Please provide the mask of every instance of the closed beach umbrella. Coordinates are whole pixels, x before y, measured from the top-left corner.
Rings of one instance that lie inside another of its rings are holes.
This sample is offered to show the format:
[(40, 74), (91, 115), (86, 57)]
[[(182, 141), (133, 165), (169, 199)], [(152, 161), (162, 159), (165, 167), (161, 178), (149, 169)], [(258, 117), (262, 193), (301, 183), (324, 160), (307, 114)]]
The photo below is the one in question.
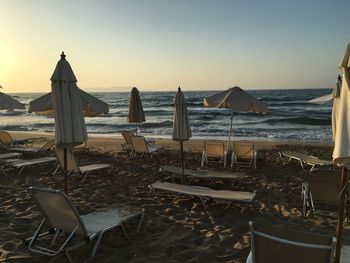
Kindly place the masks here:
[[(61, 58), (58, 62), (50, 80), (51, 80), (53, 109), (55, 120), (55, 134), (56, 146), (64, 148), (64, 166), (63, 168), (66, 172), (67, 166), (67, 149), (86, 142), (87, 138), (87, 134), (86, 129), (81, 102), (79, 95), (78, 88), (76, 84), (77, 80), (70, 65), (66, 59), (64, 54), (62, 51)], [(67, 177), (65, 172), (65, 192), (67, 193), (68, 186), (67, 185)]]
[(338, 75), (338, 79), (332, 93), (333, 97), (332, 116), (332, 131), (333, 141), (335, 141), (336, 131), (338, 114), (339, 110), (339, 105), (341, 88), (342, 84), (342, 79), (340, 75)]
[[(84, 116), (91, 117), (97, 116), (102, 114), (106, 114), (109, 112), (109, 108), (108, 104), (88, 93), (78, 88), (79, 95), (81, 102), (83, 108)], [(52, 97), (51, 93), (48, 93), (30, 102), (28, 112), (33, 112), (40, 115), (53, 115)]]
[(192, 137), (191, 127), (190, 126), (187, 107), (185, 98), (182, 91), (180, 87), (179, 86), (174, 102), (174, 107), (173, 128), (172, 139), (179, 142), (180, 144), (181, 157), (182, 177), (182, 182), (185, 183), (184, 166), (183, 142), (189, 140), (190, 137)]
[(135, 87), (132, 88), (132, 89), (130, 98), (128, 116), (127, 119), (129, 123), (141, 123), (146, 121), (145, 119), (145, 115), (143, 109), (142, 102), (139, 93), (138, 89)]
[(233, 118), (233, 113), (236, 111), (248, 112), (263, 113), (267, 113), (268, 109), (267, 105), (248, 93), (243, 90), (239, 87), (235, 86), (226, 90), (204, 98), (204, 106), (208, 107), (223, 108), (232, 109), (231, 115), (231, 119), (229, 129), (229, 134), (228, 145), (230, 142), (231, 134)]
[(350, 166), (350, 89), (350, 42), (349, 42), (342, 60), (339, 67), (343, 72), (343, 78), (341, 87), (339, 100), (338, 111), (336, 115), (336, 123), (335, 138), (333, 154), (333, 161), (337, 166), (342, 166), (341, 187), (342, 190), (340, 196), (339, 209), (338, 213), (337, 234), (336, 262), (339, 262), (340, 258), (340, 253), (342, 238), (344, 216), (345, 194), (346, 190), (348, 173), (348, 169)]
[(133, 87), (131, 93), (130, 101), (129, 103), (128, 122), (131, 123), (140, 123), (145, 122), (145, 117), (144, 113), (141, 99), (139, 93), (138, 89), (135, 87)]
[[(1, 92), (0, 93), (0, 110), (9, 110), (20, 109), (24, 109), (25, 107), (24, 105), (15, 99), (8, 95)], [(3, 88), (0, 84), (0, 88), (2, 89)]]

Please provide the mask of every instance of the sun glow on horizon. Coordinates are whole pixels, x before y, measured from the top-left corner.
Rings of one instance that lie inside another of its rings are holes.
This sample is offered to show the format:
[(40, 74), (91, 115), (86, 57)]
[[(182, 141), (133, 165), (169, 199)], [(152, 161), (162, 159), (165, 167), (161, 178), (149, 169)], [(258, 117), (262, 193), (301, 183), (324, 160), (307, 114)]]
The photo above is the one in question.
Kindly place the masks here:
[(246, 89), (301, 88), (326, 88), (332, 86), (338, 73), (337, 66), (348, 40), (346, 15), (350, 2), (335, 5), (331, 0), (311, 5), (301, 0), (286, 2), (271, 0), (265, 2), (225, 1), (218, 3), (205, 0), (199, 2), (182, 0), (165, 2), (160, 0), (149, 1), (147, 5), (137, 0), (124, 1), (88, 2), (84, 1), (4, 0), (0, 2), (2, 17), (0, 49), (0, 83), (4, 88), (4, 92), (50, 92), (50, 77), (59, 58), (60, 52), (64, 50), (78, 80), (78, 86), (87, 90), (103, 90), (126, 91), (126, 87), (136, 86), (145, 91), (175, 90), (179, 85), (186, 90), (201, 90), (224, 89), (236, 85)]

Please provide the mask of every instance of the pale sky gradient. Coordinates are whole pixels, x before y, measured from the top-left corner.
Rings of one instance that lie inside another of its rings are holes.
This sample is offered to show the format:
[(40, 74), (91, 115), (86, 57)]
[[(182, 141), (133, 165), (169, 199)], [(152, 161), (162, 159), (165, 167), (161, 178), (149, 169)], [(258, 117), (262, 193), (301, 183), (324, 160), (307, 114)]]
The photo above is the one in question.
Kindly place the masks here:
[(246, 89), (287, 88), (326, 88), (332, 86), (339, 72), (337, 68), (350, 36), (349, 16), (350, 12), (350, 0), (289, 0), (134, 0), (114, 1), (22, 0), (0, 0), (1, 19), (0, 28), (0, 83), (4, 88), (4, 92), (41, 92), (50, 91), (50, 78), (61, 52), (65, 52), (78, 80), (78, 86), (84, 89), (126, 91), (122, 87), (137, 86), (141, 91), (154, 90), (175, 90), (180, 84), (184, 90), (224, 89), (236, 85)]

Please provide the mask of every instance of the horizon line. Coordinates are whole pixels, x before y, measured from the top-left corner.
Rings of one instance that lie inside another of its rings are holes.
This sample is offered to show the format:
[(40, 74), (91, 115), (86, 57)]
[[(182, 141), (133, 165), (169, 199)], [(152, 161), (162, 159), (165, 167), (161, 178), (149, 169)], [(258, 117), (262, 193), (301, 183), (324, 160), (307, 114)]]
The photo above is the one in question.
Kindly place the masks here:
[[(125, 87), (105, 88), (101, 88), (100, 90), (97, 88), (88, 88), (84, 89), (79, 87), (81, 89), (87, 92), (105, 93), (114, 92), (126, 93), (131, 91), (132, 87)], [(307, 87), (309, 88), (301, 87), (295, 87), (293, 88), (253, 88), (243, 89), (249, 91), (267, 90), (265, 91), (272, 90), (294, 90), (296, 89), (301, 90), (322, 89), (332, 89), (332, 87)], [(204, 90), (196, 89), (187, 89), (181, 91), (185, 92), (209, 92), (222, 91), (227, 89), (229, 88), (224, 88), (226, 89), (208, 89)], [(20, 92), (4, 92), (2, 93), (11, 94), (20, 94), (41, 93), (48, 93), (52, 91), (50, 90), (46, 91), (42, 91)], [(173, 90), (145, 90), (139, 89), (140, 92), (177, 92), (177, 88)]]

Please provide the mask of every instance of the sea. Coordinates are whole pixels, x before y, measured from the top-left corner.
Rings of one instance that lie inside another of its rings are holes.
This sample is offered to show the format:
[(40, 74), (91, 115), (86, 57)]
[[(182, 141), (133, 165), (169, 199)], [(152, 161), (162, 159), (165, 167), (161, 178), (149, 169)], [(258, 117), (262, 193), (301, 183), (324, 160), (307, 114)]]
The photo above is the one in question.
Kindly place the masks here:
[[(314, 141), (331, 142), (332, 137), (331, 118), (331, 105), (320, 105), (309, 103), (310, 99), (331, 93), (331, 89), (277, 89), (272, 90), (245, 90), (267, 104), (269, 110), (267, 114), (235, 112), (233, 119), (233, 138), (242, 139), (277, 141)], [(88, 134), (104, 136), (119, 135), (122, 130), (137, 130), (146, 136), (170, 138), (172, 133), (173, 117), (173, 103), (176, 92), (140, 92), (146, 118), (146, 122), (138, 125), (127, 123), (127, 117), (130, 92), (91, 92), (91, 94), (109, 104), (109, 113), (105, 115), (96, 117), (85, 117)], [(193, 137), (198, 138), (223, 139), (227, 138), (230, 121), (231, 111), (226, 109), (206, 108), (203, 104), (203, 98), (219, 91), (183, 91), (186, 98)], [(10, 95), (26, 105), (26, 110), (0, 111), (0, 129), (11, 131), (26, 131), (42, 133), (54, 133), (54, 118), (50, 116), (40, 116), (28, 112), (28, 103), (45, 93), (14, 93)]]

